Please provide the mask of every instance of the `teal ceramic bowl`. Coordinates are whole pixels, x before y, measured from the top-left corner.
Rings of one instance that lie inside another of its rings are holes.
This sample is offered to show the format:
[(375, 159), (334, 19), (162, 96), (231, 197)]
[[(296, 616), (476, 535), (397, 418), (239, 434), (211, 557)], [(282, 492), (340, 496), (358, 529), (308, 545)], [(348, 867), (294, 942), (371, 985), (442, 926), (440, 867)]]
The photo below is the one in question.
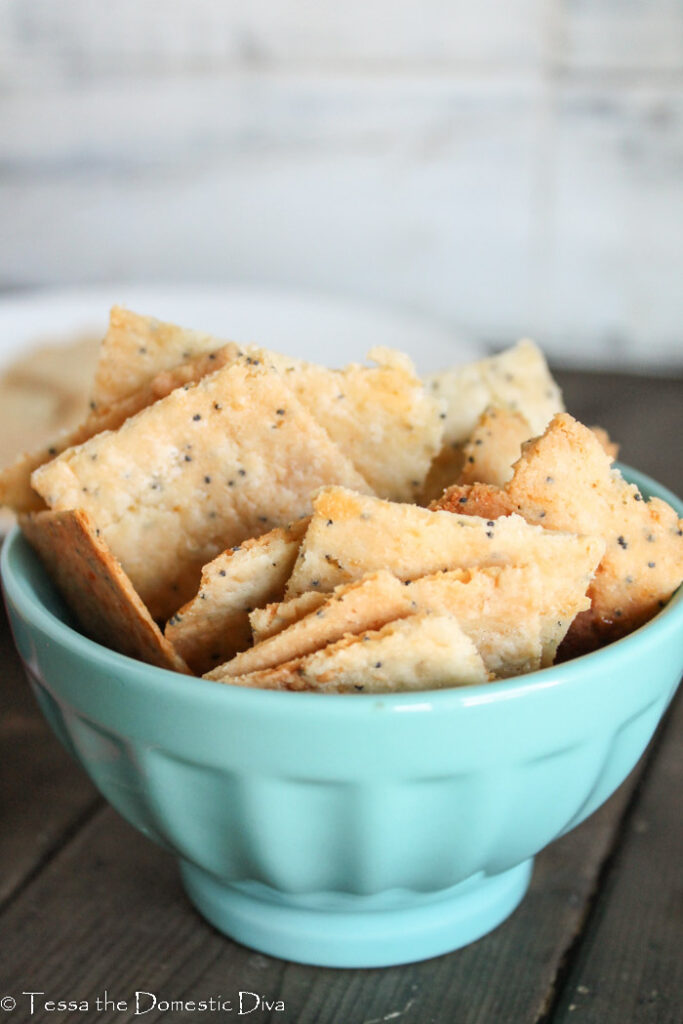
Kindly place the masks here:
[[(683, 670), (683, 592), (679, 592), (653, 621), (612, 646), (562, 665), (496, 684), (411, 694), (342, 696), (256, 691), (187, 678), (113, 653), (76, 633), (39, 561), (18, 531), (12, 532), (2, 551), (2, 578), (16, 642), (35, 694), (53, 729), (107, 799), (129, 822), (177, 856), (188, 897), (214, 926), (248, 946), (281, 958), (330, 966), (381, 966), (426, 958), (455, 949), (484, 935), (510, 914), (526, 892), (535, 853), (593, 813), (635, 766), (674, 692)], [(660, 495), (683, 512), (678, 499), (644, 476), (628, 472), (644, 493)]]

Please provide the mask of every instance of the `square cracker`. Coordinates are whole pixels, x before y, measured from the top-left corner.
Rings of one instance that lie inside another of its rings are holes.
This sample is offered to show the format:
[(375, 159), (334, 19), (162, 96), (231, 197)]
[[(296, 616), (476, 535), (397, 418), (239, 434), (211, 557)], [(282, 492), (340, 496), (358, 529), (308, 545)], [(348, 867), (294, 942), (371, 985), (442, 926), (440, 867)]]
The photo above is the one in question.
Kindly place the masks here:
[(89, 512), (155, 619), (166, 619), (198, 591), (202, 567), (224, 550), (310, 512), (311, 493), (323, 484), (342, 483), (367, 491), (366, 483), (325, 432), (304, 409), (277, 372), (251, 355), (204, 378), (195, 385), (180, 388), (126, 421), (116, 432), (103, 432), (77, 448), (70, 449), (33, 473), (32, 484), (50, 507), (57, 509), (83, 507)]
[(290, 598), (309, 590), (330, 591), (340, 584), (384, 568), (405, 581), (438, 571), (488, 565), (537, 564), (544, 575), (572, 579), (577, 575), (588, 584), (604, 551), (604, 542), (597, 537), (547, 531), (538, 526), (530, 526), (520, 515), (511, 515), (498, 521), (393, 503), (338, 487), (322, 488), (314, 501), (314, 512), (287, 588), (286, 597)]
[(200, 587), (194, 598), (175, 613), (165, 626), (165, 635), (197, 675), (202, 675), (249, 647), (252, 640), (249, 614), (257, 605), (275, 601), (283, 596), (286, 583), (294, 564), (307, 523), (306, 519), (286, 527), (278, 527), (259, 537), (250, 539), (224, 552), (202, 568)]
[(447, 614), (421, 613), (389, 623), (379, 630), (346, 637), (313, 653), (273, 668), (237, 677), (227, 677), (220, 681), (236, 685), (285, 690), (311, 690), (323, 693), (380, 693), (421, 690), (486, 683), (489, 675), (473, 643), (460, 629), (457, 620)]
[(45, 507), (45, 503), (31, 486), (31, 473), (71, 447), (82, 444), (102, 431), (118, 429), (128, 418), (167, 395), (176, 388), (195, 382), (208, 374), (216, 371), (236, 358), (237, 346), (229, 343), (220, 349), (204, 354), (171, 369), (161, 371), (134, 392), (117, 400), (108, 406), (102, 406), (92, 410), (83, 423), (58, 435), (50, 444), (45, 445), (31, 453), (23, 454), (0, 473), (0, 505), (5, 505), (17, 512), (35, 511)]
[(190, 670), (170, 642), (164, 637), (118, 562), (114, 557), (88, 514), (82, 508), (68, 511), (45, 511), (21, 517), (22, 530), (44, 563), (52, 579), (86, 635), (97, 642), (113, 650), (156, 666), (184, 673)]
[(683, 578), (683, 523), (669, 505), (656, 497), (646, 502), (635, 485), (628, 484), (611, 464), (611, 458), (593, 432), (566, 414), (555, 416), (543, 436), (526, 443), (511, 480), (497, 493), (494, 488), (453, 488), (446, 493), (439, 507), (457, 509), (478, 516), (484, 511), (495, 520), (494, 506), (497, 502), (503, 515), (512, 508), (531, 523), (542, 523), (547, 530), (589, 529), (604, 539), (605, 552), (590, 587), (591, 608), (576, 619), (567, 639), (566, 653), (580, 654), (626, 634), (652, 617), (670, 597)]

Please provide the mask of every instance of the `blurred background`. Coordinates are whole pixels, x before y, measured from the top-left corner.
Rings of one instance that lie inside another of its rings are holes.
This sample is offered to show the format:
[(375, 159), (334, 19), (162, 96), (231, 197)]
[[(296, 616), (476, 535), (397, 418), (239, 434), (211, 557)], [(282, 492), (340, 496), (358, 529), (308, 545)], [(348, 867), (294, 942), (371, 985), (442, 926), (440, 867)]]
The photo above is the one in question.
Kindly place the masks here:
[(2, 0), (0, 17), (0, 293), (10, 295), (35, 286), (78, 286), (111, 281), (262, 284), (319, 290), (337, 297), (369, 300), (428, 318), (494, 350), (525, 334), (537, 338), (555, 365), (683, 371), (681, 271), (683, 267), (683, 5), (677, 0), (348, 0), (338, 3), (292, 0), (61, 0)]

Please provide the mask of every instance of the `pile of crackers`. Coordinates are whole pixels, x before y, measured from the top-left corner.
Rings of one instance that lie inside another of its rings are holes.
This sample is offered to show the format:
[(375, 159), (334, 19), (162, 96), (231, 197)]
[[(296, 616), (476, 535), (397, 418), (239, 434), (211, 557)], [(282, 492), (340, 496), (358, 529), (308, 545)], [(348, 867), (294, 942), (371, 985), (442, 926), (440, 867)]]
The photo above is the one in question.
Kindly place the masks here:
[(83, 423), (39, 451), (22, 456), (0, 475), (0, 504), (13, 509), (82, 631), (101, 644), (159, 667), (246, 687), (344, 693), (433, 689), (514, 677), (599, 648), (645, 623), (663, 607), (683, 578), (683, 525), (665, 501), (644, 498), (612, 465), (617, 450), (603, 430), (583, 426), (564, 411), (561, 395), (538, 348), (527, 340), (493, 357), (420, 380), (406, 355), (384, 348), (369, 352), (370, 363), (332, 370), (250, 345), (240, 345), (115, 308), (99, 354), (88, 415)]

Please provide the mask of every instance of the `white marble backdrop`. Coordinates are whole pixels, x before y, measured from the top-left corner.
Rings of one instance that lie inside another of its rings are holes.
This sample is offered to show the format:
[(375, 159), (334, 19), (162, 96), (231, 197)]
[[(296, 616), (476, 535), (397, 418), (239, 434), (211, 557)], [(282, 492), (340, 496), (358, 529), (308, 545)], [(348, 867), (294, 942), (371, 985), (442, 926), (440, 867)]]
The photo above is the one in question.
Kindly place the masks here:
[(110, 281), (266, 282), (373, 299), (436, 318), (497, 347), (524, 333), (536, 336), (557, 363), (683, 369), (683, 196), (683, 4), (676, 0), (128, 0), (0, 0), (0, 289)]

